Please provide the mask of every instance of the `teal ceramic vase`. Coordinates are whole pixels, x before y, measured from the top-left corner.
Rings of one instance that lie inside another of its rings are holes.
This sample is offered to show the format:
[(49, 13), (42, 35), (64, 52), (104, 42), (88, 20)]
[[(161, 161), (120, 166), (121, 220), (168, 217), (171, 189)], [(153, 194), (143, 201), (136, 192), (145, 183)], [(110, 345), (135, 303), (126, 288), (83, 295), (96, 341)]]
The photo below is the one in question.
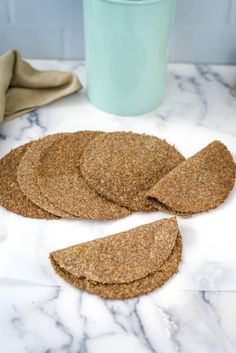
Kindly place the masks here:
[(175, 0), (84, 0), (85, 42), (86, 51), (87, 85), (88, 97), (92, 104), (102, 110), (114, 114), (126, 116), (130, 115), (138, 115), (155, 110), (162, 102), (164, 98), (166, 69), (167, 69), (170, 35), (175, 9)]

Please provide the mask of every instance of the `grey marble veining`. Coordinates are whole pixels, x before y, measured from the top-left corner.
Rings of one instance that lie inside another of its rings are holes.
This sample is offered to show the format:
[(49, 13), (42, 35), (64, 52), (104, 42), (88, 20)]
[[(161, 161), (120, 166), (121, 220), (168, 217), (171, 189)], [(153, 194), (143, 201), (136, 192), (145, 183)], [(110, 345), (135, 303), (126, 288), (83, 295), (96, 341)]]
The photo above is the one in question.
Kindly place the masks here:
[[(198, 351), (202, 353), (234, 353), (236, 349), (235, 327), (236, 309), (236, 278), (235, 237), (236, 221), (235, 217), (236, 195), (235, 189), (227, 201), (216, 210), (188, 219), (178, 219), (184, 245), (183, 261), (179, 273), (162, 288), (146, 296), (126, 301), (107, 301), (72, 288), (54, 274), (48, 261), (48, 253), (53, 250), (118, 232), (168, 216), (162, 213), (136, 214), (116, 222), (70, 221), (50, 221), (26, 219), (0, 208), (0, 353), (112, 353), (130, 352), (141, 353), (186, 353)], [(236, 159), (236, 98), (234, 88), (236, 81), (236, 67), (224, 66), (171, 64), (168, 70), (166, 100), (155, 112), (138, 117), (117, 117), (99, 111), (88, 103), (85, 90), (0, 126), (0, 156), (5, 155), (11, 148), (52, 133), (68, 131), (101, 129), (105, 131), (120, 130), (150, 133), (166, 139), (173, 144), (187, 157), (191, 155), (215, 139), (222, 140), (230, 149)], [(86, 86), (84, 63), (59, 61), (33, 61), (34, 66), (43, 69), (74, 70)]]
[(51, 288), (12, 282), (1, 282), (1, 298), (5, 299), (0, 301), (1, 321), (1, 352), (15, 352), (22, 353), (26, 352), (75, 353), (108, 353), (112, 352), (163, 353), (185, 353), (199, 351), (203, 352), (234, 353), (236, 348), (235, 330), (236, 300), (235, 293), (229, 292), (222, 293), (194, 291), (186, 291), (174, 292), (172, 296), (167, 295), (165, 289), (161, 289), (158, 296), (151, 295), (138, 299), (134, 299), (127, 301), (107, 301), (95, 298), (89, 295), (85, 295), (72, 288)]

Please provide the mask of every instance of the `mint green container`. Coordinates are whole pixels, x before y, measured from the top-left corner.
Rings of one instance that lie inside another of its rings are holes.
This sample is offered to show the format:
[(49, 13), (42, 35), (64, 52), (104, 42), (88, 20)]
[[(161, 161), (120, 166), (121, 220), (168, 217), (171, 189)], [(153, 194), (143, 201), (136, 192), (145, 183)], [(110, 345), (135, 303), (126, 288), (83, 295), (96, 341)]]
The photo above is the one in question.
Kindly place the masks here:
[(106, 112), (119, 115), (137, 115), (152, 111), (160, 105), (164, 98), (166, 69), (167, 69), (170, 35), (175, 9), (175, 0), (84, 0), (85, 38), (87, 74), (87, 87), (89, 99), (93, 105)]

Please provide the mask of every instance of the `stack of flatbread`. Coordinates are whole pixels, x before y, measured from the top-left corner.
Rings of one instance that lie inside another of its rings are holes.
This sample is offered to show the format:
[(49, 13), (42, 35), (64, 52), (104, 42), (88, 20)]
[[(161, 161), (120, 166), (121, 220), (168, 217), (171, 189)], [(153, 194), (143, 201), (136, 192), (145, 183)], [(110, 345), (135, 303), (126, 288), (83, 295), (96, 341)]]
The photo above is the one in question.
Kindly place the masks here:
[[(147, 199), (146, 192), (171, 170), (184, 160), (183, 156), (173, 147), (166, 142), (156, 137), (123, 132), (111, 133), (106, 133), (87, 131), (81, 131), (74, 133), (68, 133), (54, 134), (22, 146), (12, 151), (0, 161), (0, 204), (9, 210), (24, 216), (35, 218), (55, 219), (60, 218), (72, 218), (102, 220), (116, 219), (127, 216), (134, 211), (151, 211), (156, 208)], [(97, 179), (101, 182), (101, 188), (95, 184)], [(91, 178), (94, 174), (95, 182)]]

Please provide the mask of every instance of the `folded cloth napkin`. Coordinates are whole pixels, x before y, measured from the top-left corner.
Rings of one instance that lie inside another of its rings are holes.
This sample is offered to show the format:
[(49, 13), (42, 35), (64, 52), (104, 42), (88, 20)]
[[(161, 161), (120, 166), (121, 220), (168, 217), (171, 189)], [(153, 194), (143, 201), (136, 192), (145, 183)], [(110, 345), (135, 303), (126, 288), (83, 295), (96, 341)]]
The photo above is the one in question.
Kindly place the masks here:
[(55, 71), (40, 71), (35, 69), (28, 63), (22, 60), (20, 53), (14, 50), (13, 50), (0, 57), (0, 123), (4, 122), (30, 111), (34, 110), (39, 107), (77, 91), (83, 87), (75, 74)]

